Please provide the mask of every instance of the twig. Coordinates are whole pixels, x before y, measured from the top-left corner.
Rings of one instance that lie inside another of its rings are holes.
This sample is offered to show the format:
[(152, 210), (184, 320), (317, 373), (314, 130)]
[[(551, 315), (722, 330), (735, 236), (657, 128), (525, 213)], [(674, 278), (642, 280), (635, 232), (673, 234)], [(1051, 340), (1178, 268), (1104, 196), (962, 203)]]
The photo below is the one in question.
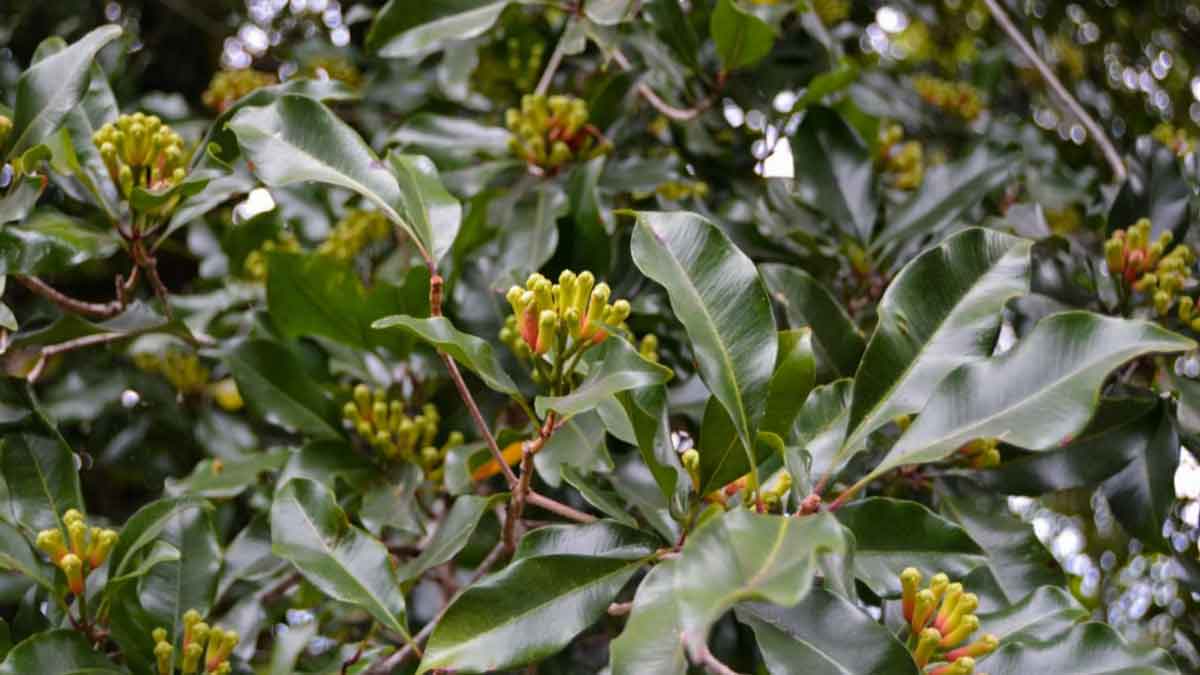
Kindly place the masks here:
[(498, 462), (510, 489), (516, 489), (519, 479), (505, 460), (494, 436), (490, 431), (478, 406), (465, 383), (455, 361), (446, 352), (441, 352), (440, 355), (461, 398), (467, 407), (477, 429), (490, 450), (494, 460)]
[(35, 365), (25, 378), (32, 383), (37, 381), (43, 372), (49, 358), (60, 354), (90, 346), (114, 342), (131, 336), (125, 332), (108, 332), (88, 335), (52, 345), (43, 347)]
[(617, 616), (623, 616), (627, 615), (631, 612), (633, 604), (632, 602), (626, 602), (622, 603), (612, 602), (607, 611), (608, 615), (616, 617)]
[(1029, 42), (996, 0), (983, 0), (995, 20), (1026, 57), (1030, 59), (1049, 87), (1062, 100), (1072, 113), (1085, 127), (1098, 144), (1118, 181), (1123, 181), (1127, 175), (1125, 165), (1119, 153), (1104, 131), (1062, 83)]
[[(32, 292), (45, 298), (63, 309), (78, 314), (98, 318), (109, 318), (120, 312), (125, 307), (120, 298), (106, 303), (98, 303), (90, 302), (71, 297), (52, 287), (35, 276), (15, 275), (15, 279)], [(137, 279), (132, 274), (131, 278)]]
[(155, 256), (147, 252), (142, 244), (142, 239), (134, 239), (132, 253), (134, 260), (138, 267), (143, 268), (156, 296), (162, 304), (164, 313), (168, 320), (172, 319), (173, 315), (169, 300), (169, 292), (159, 276), (157, 269), (157, 260)]
[(868, 475), (842, 492), (835, 500), (828, 505), (828, 511), (836, 511), (855, 495), (871, 482), (872, 476)]
[[(714, 92), (690, 108), (678, 108), (668, 103), (663, 99), (648, 85), (644, 82), (638, 82), (635, 88), (639, 95), (658, 111), (670, 119), (678, 121), (690, 121), (708, 109), (715, 103), (718, 93)], [(612, 53), (613, 59), (621, 69), (627, 71), (631, 69), (631, 63), (619, 49), (614, 49)]]
[[(562, 61), (564, 54), (562, 46), (563, 40), (561, 35), (552, 54), (534, 91), (535, 95), (543, 95), (547, 92), (555, 74)], [(568, 22), (568, 30), (570, 25)]]
[(591, 523), (597, 521), (596, 517), (573, 508), (567, 505), (550, 498), (544, 496), (531, 489), (525, 499), (527, 504), (530, 504), (577, 522), (584, 523)]

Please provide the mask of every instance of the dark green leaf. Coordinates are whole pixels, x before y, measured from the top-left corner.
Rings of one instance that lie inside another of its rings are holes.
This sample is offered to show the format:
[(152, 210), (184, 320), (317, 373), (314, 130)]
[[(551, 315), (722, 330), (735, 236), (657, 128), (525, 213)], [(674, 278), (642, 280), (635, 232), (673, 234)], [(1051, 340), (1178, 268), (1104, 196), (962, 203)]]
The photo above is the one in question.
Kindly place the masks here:
[(753, 65), (769, 53), (774, 44), (775, 32), (772, 27), (760, 19), (739, 7), (733, 0), (719, 0), (711, 16), (710, 34), (715, 44), (723, 66), (726, 71)]
[(837, 229), (864, 242), (870, 240), (878, 210), (878, 199), (873, 161), (868, 147), (852, 128), (835, 112), (827, 108), (814, 108), (805, 113), (803, 121), (791, 139), (792, 151), (796, 167), (796, 187), (802, 200), (815, 206), (829, 218)]
[(168, 478), (165, 485), (165, 492), (169, 495), (195, 495), (210, 498), (232, 498), (242, 493), (249, 487), (259, 482), (260, 478), (263, 474), (280, 470), (292, 454), (285, 448), (277, 448), (266, 452), (251, 454), (241, 458), (230, 460), (207, 459), (197, 463), (189, 475), (177, 480)]
[(331, 598), (361, 607), (388, 629), (408, 637), (404, 595), (384, 544), (349, 523), (346, 515), (338, 505), (332, 492), (320, 483), (298, 478), (290, 481), (277, 492), (271, 508), (272, 549), (275, 554), (292, 562), (308, 581)]
[(602, 354), (591, 363), (591, 371), (570, 394), (558, 397), (539, 396), (534, 402), (538, 415), (545, 416), (550, 410), (557, 411), (560, 415), (569, 416), (592, 410), (602, 401), (620, 392), (663, 384), (669, 380), (673, 374), (671, 369), (646, 359), (627, 341), (611, 335), (604, 343)]
[(1172, 675), (1180, 673), (1166, 652), (1156, 648), (1130, 645), (1114, 629), (1104, 624), (1089, 621), (1056, 638), (1039, 642), (1022, 642), (1005, 645), (981, 661), (979, 667), (992, 675), (1027, 675), (1031, 673), (1059, 672), (1074, 675)]
[(10, 226), (0, 230), (0, 274), (43, 274), (69, 271), (89, 260), (106, 258), (114, 253), (118, 247), (117, 241), (111, 233), (99, 231), (88, 227), (68, 216), (52, 211), (43, 210), (37, 212), (19, 226)]
[(850, 412), (854, 381), (846, 378), (813, 389), (796, 419), (789, 441), (804, 448), (811, 455), (813, 475), (824, 475), (832, 470), (834, 459), (845, 437)]
[(1088, 618), (1089, 614), (1068, 591), (1056, 586), (1046, 586), (1034, 590), (1011, 606), (994, 612), (978, 613), (982, 630), (997, 636), (1002, 645), (1020, 641), (1034, 641), (1049, 640), (1070, 630), (1072, 626)]
[(295, 356), (277, 343), (266, 340), (258, 339), (244, 342), (227, 354), (225, 361), (236, 380), (241, 394), (249, 407), (263, 417), (270, 416), (283, 424), (319, 438), (331, 439), (340, 437), (337, 427), (338, 413), (336, 406), (313, 381), (308, 378)]
[(465, 367), (475, 373), (491, 388), (501, 393), (519, 396), (519, 391), (511, 378), (503, 369), (488, 342), (482, 339), (458, 330), (444, 317), (434, 317), (422, 319), (409, 316), (395, 315), (376, 320), (371, 326), (376, 329), (400, 327), (448, 354)]
[(81, 632), (68, 629), (61, 629), (36, 634), (13, 647), (0, 666), (0, 675), (111, 675), (128, 674), (127, 670), (117, 667), (103, 654), (95, 651)]
[(435, 261), (440, 261), (453, 245), (462, 221), (462, 207), (458, 200), (448, 193), (439, 178), (437, 169), (429, 158), (421, 155), (390, 153), (387, 158), (399, 185), (401, 196), (401, 214), (416, 232), (429, 234), (428, 243)]
[(770, 384), (766, 412), (760, 430), (773, 433), (785, 438), (789, 436), (794, 423), (811, 391), (815, 382), (815, 363), (812, 341), (812, 331), (807, 329), (779, 331), (777, 363)]
[(593, 523), (578, 525), (553, 525), (539, 528), (528, 533), (521, 540), (514, 555), (515, 560), (536, 557), (558, 555), (594, 556), (632, 560), (644, 559), (654, 553), (662, 544), (661, 540), (643, 531), (613, 521), (601, 520)]
[(749, 447), (766, 406), (770, 379), (776, 360), (777, 336), (769, 298), (752, 262), (713, 224), (697, 214), (685, 212), (638, 212), (632, 243), (633, 260), (643, 273), (666, 288), (675, 314), (687, 331), (698, 361), (699, 370), (713, 395), (724, 405), (744, 446)]
[(62, 514), (71, 508), (85, 512), (77, 470), (79, 460), (69, 447), (61, 442), (33, 434), (23, 433), (4, 436), (1, 446), (3, 474), (8, 490), (8, 498), (13, 513), (18, 523), (32, 532), (59, 527)]
[(809, 274), (801, 269), (780, 264), (765, 264), (760, 266), (760, 271), (773, 296), (783, 307), (788, 320), (793, 327), (809, 326), (812, 330), (815, 346), (823, 356), (822, 361), (830, 363), (839, 376), (848, 377), (855, 373), (866, 346), (866, 340), (862, 333), (830, 291)]
[(403, 583), (417, 578), (427, 570), (452, 560), (467, 544), (482, 518), (490, 512), (496, 505), (505, 503), (508, 497), (507, 493), (498, 493), (486, 497), (464, 495), (457, 498), (449, 511), (441, 520), (432, 536), (428, 540), (420, 555), (409, 561), (396, 571), (396, 575)]
[(490, 29), (510, 0), (452, 0), (414, 5), (407, 0), (390, 0), (376, 15), (366, 38), (367, 48), (386, 58), (405, 58), (421, 56), (444, 47), (448, 42), (470, 39)]

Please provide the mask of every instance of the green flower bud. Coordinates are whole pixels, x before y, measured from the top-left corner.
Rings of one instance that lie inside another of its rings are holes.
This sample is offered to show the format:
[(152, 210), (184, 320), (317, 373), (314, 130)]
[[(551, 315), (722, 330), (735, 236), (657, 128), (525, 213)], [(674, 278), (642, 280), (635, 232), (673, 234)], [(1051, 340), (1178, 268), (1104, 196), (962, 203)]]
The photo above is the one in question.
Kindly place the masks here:
[(962, 596), (964, 589), (963, 584), (955, 582), (947, 586), (941, 605), (934, 621), (934, 626), (944, 630), (945, 624)]
[(900, 577), (902, 588), (902, 604), (903, 614), (906, 621), (912, 621), (917, 592), (922, 578), (920, 571), (913, 567), (909, 567), (901, 572)]
[(919, 633), (919, 637), (916, 649), (913, 652), (913, 658), (919, 668), (924, 668), (931, 658), (941, 639), (941, 634), (934, 628), (925, 628)]
[(173, 657), (174, 649), (171, 644), (162, 640), (157, 640), (154, 652), (157, 664), (158, 675), (172, 675), (173, 669)]
[(57, 528), (51, 528), (38, 533), (36, 540), (36, 544), (37, 548), (47, 555), (53, 563), (57, 563), (68, 553), (61, 530)]
[(912, 632), (916, 633), (925, 627), (933, 611), (936, 599), (932, 591), (928, 589), (923, 589), (917, 593), (915, 600), (913, 615), (911, 621)]
[(980, 624), (979, 620), (975, 614), (966, 614), (950, 632), (944, 635), (940, 643), (941, 648), (950, 648), (960, 643), (968, 637), (972, 633), (979, 628)]
[(557, 338), (557, 314), (551, 310), (546, 310), (541, 312), (538, 323), (537, 343), (535, 353), (539, 354), (545, 354), (555, 342)]

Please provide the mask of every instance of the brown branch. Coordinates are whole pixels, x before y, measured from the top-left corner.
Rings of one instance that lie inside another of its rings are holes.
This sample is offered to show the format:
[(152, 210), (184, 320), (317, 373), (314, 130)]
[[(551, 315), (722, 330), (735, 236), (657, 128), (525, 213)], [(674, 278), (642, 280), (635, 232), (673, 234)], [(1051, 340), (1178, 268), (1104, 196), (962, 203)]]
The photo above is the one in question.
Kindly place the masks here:
[(607, 611), (608, 615), (616, 617), (617, 616), (623, 616), (627, 615), (631, 612), (633, 604), (632, 602), (626, 602), (622, 603), (612, 602)]
[(1031, 61), (1048, 86), (1064, 103), (1072, 113), (1084, 126), (1100, 148), (1118, 181), (1126, 180), (1127, 171), (1120, 154), (1102, 128), (1088, 113), (1079, 102), (1062, 83), (1029, 42), (1023, 34), (996, 0), (984, 0), (985, 5), (998, 24), (1026, 57)]
[[(96, 318), (108, 318), (114, 316), (124, 309), (125, 305), (118, 293), (118, 299), (104, 303), (95, 303), (74, 298), (56, 289), (34, 276), (14, 275), (15, 279), (32, 292), (43, 297), (63, 309), (73, 313)], [(131, 274), (131, 279), (136, 280), (136, 276)]]
[[(659, 112), (670, 119), (677, 121), (690, 121), (713, 106), (720, 90), (714, 92), (690, 108), (678, 108), (668, 103), (663, 99), (645, 82), (639, 82), (635, 88), (639, 95), (648, 103)], [(629, 71), (632, 67), (630, 62), (619, 49), (614, 49), (612, 53), (613, 59), (622, 70)], [(724, 80), (719, 80), (719, 84)]]
[(52, 357), (64, 353), (89, 346), (103, 344), (120, 340), (130, 336), (129, 334), (120, 332), (108, 332), (88, 335), (52, 345), (43, 347), (33, 369), (27, 374), (26, 379), (32, 383), (37, 381), (43, 372), (47, 362)]
[(134, 239), (132, 253), (135, 263), (144, 270), (153, 290), (163, 307), (164, 313), (168, 320), (173, 319), (173, 313), (169, 301), (169, 292), (158, 274), (156, 257), (145, 250), (141, 239)]
[(533, 505), (571, 520), (582, 523), (591, 523), (597, 521), (596, 517), (581, 511), (531, 490), (526, 496), (526, 503)]
[(690, 641), (685, 634), (682, 638), (690, 659), (695, 665), (703, 667), (710, 675), (739, 675), (738, 673), (722, 662), (713, 655), (704, 641)]

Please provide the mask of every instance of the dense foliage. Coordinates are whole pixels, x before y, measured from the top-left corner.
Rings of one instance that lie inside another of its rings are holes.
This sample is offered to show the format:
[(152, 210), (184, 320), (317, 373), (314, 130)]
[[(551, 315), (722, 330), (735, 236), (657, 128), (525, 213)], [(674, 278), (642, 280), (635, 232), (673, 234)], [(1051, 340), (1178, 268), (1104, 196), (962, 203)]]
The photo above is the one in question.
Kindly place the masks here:
[(0, 674), (130, 674), (479, 672), (1020, 674), (1200, 672), (1200, 373), (1196, 222), (1200, 217), (1198, 4), (1088, 2), (745, 0), (392, 0), (377, 8), (323, 0), (163, 3), (17, 3), (0, 25), (0, 571)]

